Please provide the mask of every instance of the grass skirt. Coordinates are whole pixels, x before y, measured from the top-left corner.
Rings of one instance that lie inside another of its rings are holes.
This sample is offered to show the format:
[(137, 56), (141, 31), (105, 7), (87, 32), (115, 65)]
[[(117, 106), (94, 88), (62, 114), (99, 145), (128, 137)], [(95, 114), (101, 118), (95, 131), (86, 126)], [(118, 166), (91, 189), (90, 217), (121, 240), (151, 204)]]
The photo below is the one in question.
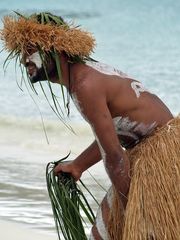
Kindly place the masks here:
[(128, 156), (131, 164), (131, 182), (128, 197), (128, 201), (125, 212), (124, 210), (117, 194), (114, 191), (114, 197), (113, 204), (108, 226), (109, 234), (111, 240), (180, 240), (180, 116), (171, 121), (163, 127), (156, 130), (154, 134), (148, 137), (132, 149), (127, 151)]

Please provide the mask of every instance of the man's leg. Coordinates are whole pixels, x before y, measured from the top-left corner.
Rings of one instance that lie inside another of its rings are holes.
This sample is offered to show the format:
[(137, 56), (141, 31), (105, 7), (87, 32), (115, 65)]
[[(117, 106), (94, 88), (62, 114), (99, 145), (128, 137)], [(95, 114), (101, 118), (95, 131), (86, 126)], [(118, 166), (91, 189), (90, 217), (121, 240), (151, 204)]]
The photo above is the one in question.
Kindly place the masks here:
[(110, 211), (112, 204), (113, 195), (112, 186), (108, 191), (103, 200), (98, 210), (95, 222), (92, 228), (91, 233), (90, 240), (110, 240), (108, 236), (108, 220), (110, 216)]

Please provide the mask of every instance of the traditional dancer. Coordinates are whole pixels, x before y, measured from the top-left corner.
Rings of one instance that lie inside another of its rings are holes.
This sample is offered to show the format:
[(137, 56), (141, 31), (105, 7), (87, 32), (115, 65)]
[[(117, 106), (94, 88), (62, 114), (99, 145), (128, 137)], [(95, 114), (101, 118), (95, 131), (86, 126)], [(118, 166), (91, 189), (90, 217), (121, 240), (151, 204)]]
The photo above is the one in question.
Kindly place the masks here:
[(59, 164), (55, 170), (56, 174), (60, 172), (69, 172), (77, 181), (81, 176), (83, 172), (102, 159), (108, 175), (112, 183), (112, 186), (103, 200), (100, 207), (89, 239), (102, 240), (178, 240), (180, 235), (180, 210), (179, 206), (180, 198), (179, 184), (180, 180), (180, 117), (174, 118), (171, 112), (159, 98), (150, 92), (138, 81), (116, 69), (91, 59), (90, 55), (93, 50), (95, 42), (91, 34), (80, 29), (69, 25), (61, 18), (48, 13), (39, 13), (29, 17), (19, 16), (18, 19), (10, 17), (4, 18), (4, 28), (1, 32), (1, 38), (5, 44), (5, 48), (11, 52), (10, 56), (18, 57), (27, 69), (29, 78), (32, 84), (40, 81), (47, 80), (50, 88), (52, 83), (57, 83), (66, 87), (68, 93), (85, 119), (90, 124), (96, 140), (73, 161)]

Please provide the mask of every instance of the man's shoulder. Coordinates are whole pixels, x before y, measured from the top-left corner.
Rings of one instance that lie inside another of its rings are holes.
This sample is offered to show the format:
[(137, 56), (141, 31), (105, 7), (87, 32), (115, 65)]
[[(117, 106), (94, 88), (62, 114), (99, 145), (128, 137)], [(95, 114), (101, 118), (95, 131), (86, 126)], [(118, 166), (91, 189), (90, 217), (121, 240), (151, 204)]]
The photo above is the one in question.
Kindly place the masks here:
[(75, 90), (76, 94), (95, 94), (96, 92), (100, 92), (103, 87), (102, 84), (102, 76), (98, 74), (94, 71), (91, 69), (87, 69), (87, 71), (81, 76), (76, 80), (74, 92)]
[[(101, 90), (101, 88), (100, 88), (97, 80), (95, 76), (92, 80), (92, 77), (90, 76), (86, 76), (85, 78), (80, 81), (79, 81), (78, 85), (77, 85), (75, 90), (74, 93), (79, 99), (80, 96), (80, 98), (84, 97), (82, 98), (90, 98), (95, 97), (95, 95), (96, 95), (100, 94)], [(97, 97), (99, 96), (96, 96)]]
[(87, 60), (86, 65), (100, 72), (101, 73), (108, 75), (114, 75), (124, 78), (128, 78), (129, 76), (125, 73), (120, 70), (105, 63), (100, 62), (96, 61), (88, 61)]

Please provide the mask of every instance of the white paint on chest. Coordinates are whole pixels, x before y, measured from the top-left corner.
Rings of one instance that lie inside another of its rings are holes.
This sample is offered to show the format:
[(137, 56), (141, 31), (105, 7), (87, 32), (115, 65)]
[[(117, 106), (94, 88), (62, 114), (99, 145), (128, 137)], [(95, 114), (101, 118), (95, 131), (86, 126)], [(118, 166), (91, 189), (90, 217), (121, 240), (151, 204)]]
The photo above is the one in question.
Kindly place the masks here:
[[(120, 142), (121, 146), (126, 148), (131, 147), (135, 145), (141, 141), (144, 137), (148, 135), (156, 128), (157, 124), (156, 122), (148, 123), (150, 124), (139, 123), (136, 121), (131, 121), (128, 117), (124, 117), (124, 118), (119, 116), (119, 117), (114, 118), (113, 121), (116, 133), (120, 138)], [(101, 144), (93, 128), (92, 127), (93, 132), (100, 150), (102, 158), (105, 163), (106, 160), (106, 153)], [(108, 169), (105, 170), (108, 172)]]
[[(140, 123), (136, 121), (131, 121), (128, 117), (124, 117), (118, 116), (113, 119), (113, 121), (116, 133), (120, 136), (120, 142), (123, 147), (131, 147), (141, 141), (141, 139), (148, 135), (154, 130), (157, 125), (156, 121), (148, 124), (145, 124), (141, 122)], [(95, 137), (100, 150), (101, 154), (103, 160), (106, 161), (106, 155), (105, 151), (101, 145), (101, 144), (92, 125), (93, 124), (90, 124)], [(83, 110), (81, 109), (80, 104), (75, 94), (73, 94), (72, 97), (74, 103), (78, 110), (86, 121), (89, 122), (85, 115), (83, 114)]]
[(155, 121), (151, 123), (147, 124), (141, 123), (143, 122), (132, 121), (127, 117), (122, 118), (124, 117), (118, 116), (120, 117), (115, 117), (113, 120), (116, 132), (120, 137), (120, 139), (124, 137), (128, 139), (132, 144), (136, 144), (144, 137), (148, 135), (154, 130), (157, 125), (157, 124)]
[(30, 61), (34, 63), (39, 70), (42, 66), (42, 62), (39, 52), (36, 52), (31, 55), (27, 57), (26, 62), (27, 63), (31, 62)]

